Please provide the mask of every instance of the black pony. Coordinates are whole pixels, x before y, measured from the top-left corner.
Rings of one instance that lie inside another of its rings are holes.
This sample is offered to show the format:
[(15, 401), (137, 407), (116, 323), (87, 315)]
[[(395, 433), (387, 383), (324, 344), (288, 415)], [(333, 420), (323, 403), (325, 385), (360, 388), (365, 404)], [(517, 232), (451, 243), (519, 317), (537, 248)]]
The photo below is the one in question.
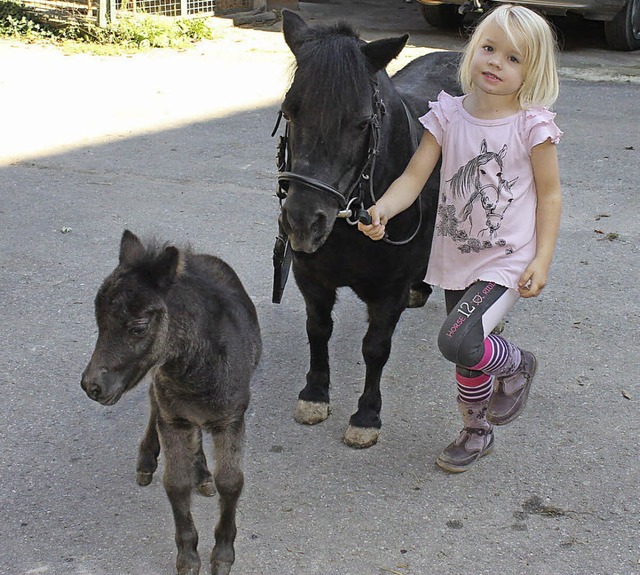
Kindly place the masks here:
[[(277, 259), (279, 244), (289, 243), (295, 280), (306, 302), (310, 363), (306, 385), (300, 393), (294, 418), (300, 423), (315, 424), (328, 418), (330, 377), (328, 347), (333, 325), (331, 315), (338, 287), (349, 286), (368, 307), (369, 326), (361, 347), (366, 365), (365, 388), (343, 440), (352, 447), (367, 447), (376, 443), (381, 425), (380, 376), (390, 354), (392, 334), (405, 307), (424, 305), (431, 291), (422, 281), (426, 271), (435, 216), (440, 169), (434, 173), (416, 203), (389, 223), (385, 241), (374, 242), (358, 231), (354, 223), (404, 170), (414, 151), (422, 131), (417, 119), (441, 90), (458, 93), (456, 74), (458, 53), (435, 53), (416, 59), (390, 79), (384, 68), (401, 52), (409, 36), (365, 42), (346, 24), (324, 27), (310, 27), (295, 12), (283, 11), (283, 35), (296, 60), (295, 74), (280, 111), (287, 124), (279, 148), (279, 195), (283, 202), (279, 223), (281, 235), (274, 251), (274, 263)], [(274, 289), (274, 301), (279, 301), (278, 289)]]

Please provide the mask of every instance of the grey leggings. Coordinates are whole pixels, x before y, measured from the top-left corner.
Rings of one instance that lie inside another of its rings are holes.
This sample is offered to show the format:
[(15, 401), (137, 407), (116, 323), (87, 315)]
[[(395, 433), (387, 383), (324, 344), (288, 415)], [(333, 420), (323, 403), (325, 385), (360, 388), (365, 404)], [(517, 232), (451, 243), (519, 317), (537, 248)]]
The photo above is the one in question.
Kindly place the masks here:
[(438, 342), (439, 349), (445, 358), (456, 364), (458, 372), (468, 377), (474, 374), (469, 368), (477, 365), (482, 359), (485, 351), (484, 340), (512, 308), (519, 297), (518, 291), (492, 282), (478, 281), (465, 290), (457, 291), (445, 290), (445, 298), (447, 317), (439, 333)]

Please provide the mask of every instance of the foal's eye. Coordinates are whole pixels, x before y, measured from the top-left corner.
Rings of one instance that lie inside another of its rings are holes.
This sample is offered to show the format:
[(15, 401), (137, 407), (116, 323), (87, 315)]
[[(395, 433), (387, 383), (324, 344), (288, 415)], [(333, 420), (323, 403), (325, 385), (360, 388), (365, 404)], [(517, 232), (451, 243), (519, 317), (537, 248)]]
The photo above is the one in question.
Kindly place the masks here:
[(134, 336), (142, 336), (146, 334), (149, 328), (149, 324), (148, 320), (141, 320), (143, 321), (138, 321), (129, 325), (127, 329), (130, 334)]

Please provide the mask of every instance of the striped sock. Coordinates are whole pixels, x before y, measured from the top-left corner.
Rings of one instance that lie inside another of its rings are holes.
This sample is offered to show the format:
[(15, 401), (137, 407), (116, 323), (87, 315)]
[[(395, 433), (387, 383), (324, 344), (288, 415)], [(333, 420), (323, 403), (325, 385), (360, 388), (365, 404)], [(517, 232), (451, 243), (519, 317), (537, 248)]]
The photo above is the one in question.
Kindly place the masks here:
[(484, 341), (484, 355), (481, 361), (470, 369), (501, 377), (509, 376), (517, 371), (521, 362), (521, 350), (516, 346), (512, 344), (502, 337), (491, 333)]
[(485, 401), (489, 399), (493, 390), (493, 376), (480, 372), (468, 372), (468, 376), (460, 373), (456, 369), (456, 376), (458, 396), (462, 401), (469, 403), (475, 403)]

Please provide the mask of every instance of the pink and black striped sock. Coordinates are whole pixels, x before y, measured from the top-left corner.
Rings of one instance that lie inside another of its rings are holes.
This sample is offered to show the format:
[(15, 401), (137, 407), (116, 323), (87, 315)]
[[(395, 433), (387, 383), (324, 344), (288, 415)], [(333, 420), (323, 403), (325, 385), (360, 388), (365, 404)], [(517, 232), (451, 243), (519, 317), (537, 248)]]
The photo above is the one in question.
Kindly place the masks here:
[(462, 374), (457, 369), (456, 376), (458, 395), (459, 399), (468, 403), (475, 403), (485, 401), (489, 399), (492, 393), (493, 387), (493, 376), (483, 373), (470, 373), (468, 377)]
[(517, 371), (521, 362), (521, 350), (516, 346), (512, 344), (502, 337), (491, 333), (484, 341), (484, 355), (481, 361), (470, 369), (499, 377), (505, 377), (511, 375)]

